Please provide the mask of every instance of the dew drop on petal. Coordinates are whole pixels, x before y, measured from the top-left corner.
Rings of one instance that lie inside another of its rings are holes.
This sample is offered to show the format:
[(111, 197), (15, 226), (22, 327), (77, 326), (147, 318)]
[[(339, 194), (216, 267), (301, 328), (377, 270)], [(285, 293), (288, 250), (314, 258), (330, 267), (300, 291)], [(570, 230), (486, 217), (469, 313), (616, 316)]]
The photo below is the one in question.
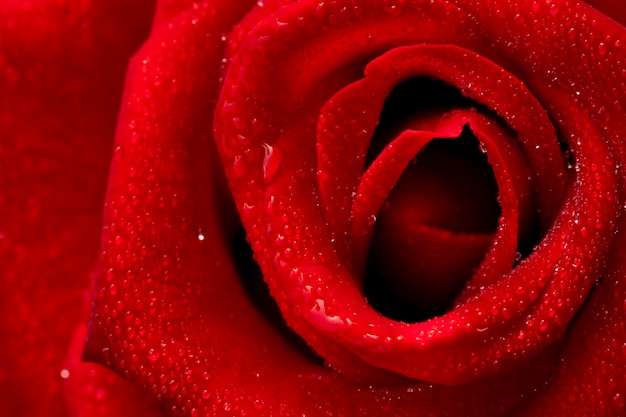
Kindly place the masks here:
[(267, 144), (263, 144), (264, 151), (263, 170), (263, 175), (265, 183), (269, 183), (273, 182), (277, 175), (283, 158), (282, 152), (274, 146)]
[(549, 11), (550, 15), (555, 16), (559, 13), (559, 9), (557, 5), (555, 4), (551, 4), (549, 8)]
[(262, 400), (258, 399), (253, 402), (253, 408), (258, 411), (259, 411), (263, 409), (265, 404), (264, 403)]
[(154, 349), (150, 349), (148, 352), (148, 359), (150, 362), (154, 362), (158, 360), (160, 356), (159, 352), (158, 352)]

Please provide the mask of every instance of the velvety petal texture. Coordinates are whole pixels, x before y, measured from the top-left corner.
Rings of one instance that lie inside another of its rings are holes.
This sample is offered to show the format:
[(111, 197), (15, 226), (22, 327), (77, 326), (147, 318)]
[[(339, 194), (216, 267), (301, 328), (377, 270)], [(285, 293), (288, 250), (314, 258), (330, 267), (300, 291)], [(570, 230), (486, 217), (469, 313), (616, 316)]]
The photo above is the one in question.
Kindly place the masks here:
[[(98, 257), (103, 205), (115, 127), (128, 59), (147, 36), (154, 5), (147, 1), (133, 2), (131, 6), (122, 1), (8, 1), (0, 3), (0, 416), (50, 416), (87, 415), (83, 411), (93, 405), (88, 397), (74, 397), (70, 403), (65, 401), (66, 383), (76, 378), (65, 364), (76, 326), (87, 324), (89, 301), (85, 296)], [(102, 366), (90, 364), (91, 371), (107, 377), (112, 385), (121, 384), (128, 392), (127, 397), (146, 401), (124, 381)], [(100, 407), (106, 407), (108, 391), (93, 381), (92, 389), (100, 392)]]
[(626, 124), (622, 116), (626, 102), (626, 32), (615, 2), (599, 4), (615, 21), (585, 3), (565, 0), (536, 1), (386, 0), (194, 2), (160, 1), (150, 39), (132, 60), (114, 146), (94, 300), (84, 357), (110, 367), (147, 393), (170, 415), (487, 416), (613, 416), (625, 414), (626, 322), (624, 209), (626, 198)]

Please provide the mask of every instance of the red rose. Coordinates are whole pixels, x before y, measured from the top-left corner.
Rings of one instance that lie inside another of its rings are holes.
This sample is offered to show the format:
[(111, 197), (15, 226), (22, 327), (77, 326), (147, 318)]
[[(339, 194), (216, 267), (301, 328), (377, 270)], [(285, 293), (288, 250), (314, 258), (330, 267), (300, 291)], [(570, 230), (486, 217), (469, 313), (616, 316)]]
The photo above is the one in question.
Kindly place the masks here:
[[(531, 2), (355, 1), (214, 2), (164, 1), (157, 4), (150, 37), (131, 61), (113, 146), (112, 139), (126, 59), (147, 35), (151, 4), (129, 9), (115, 2), (81, 6), (8, 4), (3, 6), (1, 132), (3, 165), (1, 234), (3, 338), (0, 344), (0, 413), (11, 415), (329, 415), (625, 416), (626, 310), (623, 218), (625, 165), (623, 108), (626, 101), (625, 28), (587, 4), (564, 1)], [(87, 330), (83, 295), (96, 260), (102, 212), (104, 222), (89, 328), (83, 358), (105, 364), (150, 397), (98, 365), (78, 360)], [(604, 1), (596, 7), (623, 23), (626, 15), (618, 1)]]

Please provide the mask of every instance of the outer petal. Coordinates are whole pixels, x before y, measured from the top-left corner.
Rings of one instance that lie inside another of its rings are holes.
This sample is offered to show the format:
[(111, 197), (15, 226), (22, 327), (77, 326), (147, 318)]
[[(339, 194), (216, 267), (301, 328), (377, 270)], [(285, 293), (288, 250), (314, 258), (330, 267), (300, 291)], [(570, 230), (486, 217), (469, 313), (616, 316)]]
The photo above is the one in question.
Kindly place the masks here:
[[(623, 212), (615, 228), (620, 231), (614, 242), (605, 271), (579, 318), (573, 324), (562, 359), (562, 366), (547, 390), (540, 395), (536, 402), (521, 409), (518, 416), (584, 416), (588, 415), (609, 416), (625, 415), (626, 377), (623, 371), (626, 367), (626, 259), (623, 254), (626, 250), (626, 237), (623, 232), (626, 222)], [(589, 46), (588, 54), (582, 62), (586, 65), (600, 71), (604, 76), (585, 71), (564, 71), (556, 82), (569, 87), (571, 93), (583, 107), (590, 109), (592, 116), (603, 128), (605, 136), (620, 167), (621, 186), (617, 197), (625, 210), (626, 192), (626, 147), (623, 142), (626, 135), (626, 122), (622, 116), (626, 108), (626, 81), (624, 44), (625, 28), (606, 20), (605, 16), (578, 5), (572, 9), (562, 8), (558, 9), (565, 20), (582, 17), (583, 21), (578, 20), (582, 32), (596, 26), (601, 34), (595, 47)], [(561, 56), (551, 55), (534, 67), (533, 74), (566, 69), (564, 63), (579, 51), (562, 47)], [(622, 24), (626, 23), (626, 10), (620, 1), (589, 1)], [(570, 33), (570, 39), (584, 38), (581, 31), (575, 34)]]
[(81, 360), (81, 354), (86, 334), (86, 325), (80, 325), (75, 332), (70, 348), (68, 357), (61, 374), (66, 384), (65, 394), (71, 415), (77, 417), (107, 417), (111, 416), (128, 417), (157, 417), (165, 415), (155, 402), (150, 400), (145, 393), (139, 391), (128, 382), (111, 371), (100, 365), (92, 363), (88, 363)]
[(61, 371), (74, 328), (83, 316), (83, 291), (88, 287), (89, 275), (97, 258), (102, 206), (115, 123), (127, 60), (144, 38), (150, 23), (151, 1), (134, 2), (130, 7), (123, 1), (10, 1), (0, 4), (0, 318), (0, 414), (16, 416), (60, 416), (66, 414), (62, 391)]
[(622, 1), (616, 0), (584, 0), (588, 3), (615, 20), (623, 25), (626, 25), (626, 7)]
[(153, 28), (157, 28), (163, 24), (168, 22), (187, 9), (191, 7), (198, 7), (198, 2), (195, 0), (157, 0), (153, 25)]

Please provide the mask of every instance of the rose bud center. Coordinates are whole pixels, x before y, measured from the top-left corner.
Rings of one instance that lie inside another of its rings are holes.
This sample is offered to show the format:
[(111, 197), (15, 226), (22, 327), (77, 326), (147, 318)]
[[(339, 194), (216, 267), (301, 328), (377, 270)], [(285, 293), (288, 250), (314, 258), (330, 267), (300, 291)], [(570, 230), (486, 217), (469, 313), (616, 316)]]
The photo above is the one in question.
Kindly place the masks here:
[[(470, 129), (465, 129), (458, 138), (436, 139), (426, 145), (409, 165), (394, 187), (378, 215), (370, 247), (364, 279), (364, 293), (374, 308), (390, 318), (406, 322), (418, 322), (442, 315), (451, 309), (455, 300), (461, 293), (466, 283), (479, 266), (494, 239), (502, 211), (498, 200), (498, 185), (484, 148)], [(459, 90), (441, 81), (422, 77), (411, 79), (397, 86), (386, 100), (375, 135), (371, 144), (368, 159), (373, 160), (379, 151), (405, 129), (421, 130), (437, 122), (441, 115), (453, 109), (474, 109), (477, 103), (462, 96)]]
[(478, 142), (471, 132), (464, 132), (459, 139), (439, 139), (432, 142), (411, 163), (394, 188), (378, 217), (370, 251), (365, 281), (365, 292), (371, 304), (385, 315), (395, 319), (410, 322), (421, 321), (445, 313), (480, 263), (491, 243), (498, 224), (500, 209), (497, 199), (497, 185), (486, 156), (480, 151)]

